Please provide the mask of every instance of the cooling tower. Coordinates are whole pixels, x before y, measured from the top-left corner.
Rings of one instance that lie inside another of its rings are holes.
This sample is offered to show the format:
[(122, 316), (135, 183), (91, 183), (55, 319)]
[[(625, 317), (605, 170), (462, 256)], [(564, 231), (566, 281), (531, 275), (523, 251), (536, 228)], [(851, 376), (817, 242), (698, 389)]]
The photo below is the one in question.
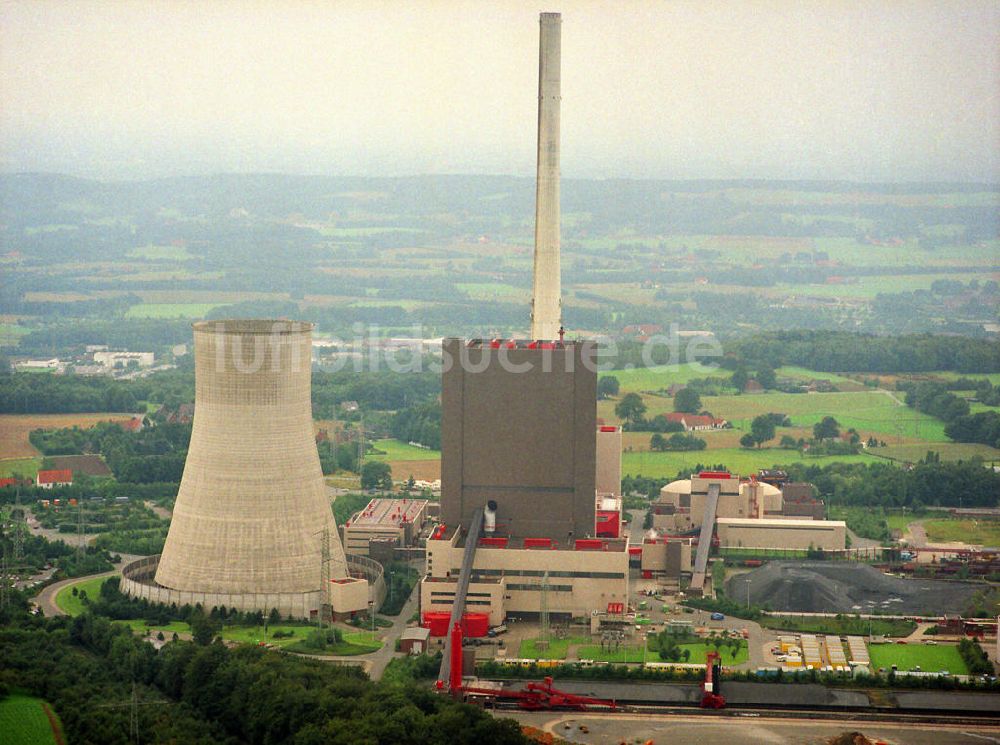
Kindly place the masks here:
[[(311, 407), (311, 324), (291, 321), (233, 320), (194, 323), (196, 406), (191, 441), (167, 539), (155, 573), (155, 584), (182, 593), (255, 597), (257, 607), (300, 607), (294, 603), (272, 601), (282, 595), (313, 595), (313, 608), (323, 581), (322, 540), (328, 531), (330, 554), (327, 578), (348, 577), (345, 555), (334, 522), (314, 440)], [(251, 607), (255, 604), (246, 598), (235, 607)]]

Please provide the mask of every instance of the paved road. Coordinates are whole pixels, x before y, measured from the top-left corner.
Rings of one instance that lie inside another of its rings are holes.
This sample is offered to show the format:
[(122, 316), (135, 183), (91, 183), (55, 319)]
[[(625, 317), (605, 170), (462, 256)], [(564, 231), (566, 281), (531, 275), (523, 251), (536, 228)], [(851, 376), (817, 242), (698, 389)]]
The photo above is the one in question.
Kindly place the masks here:
[[(497, 714), (557, 735), (573, 743), (586, 743), (590, 745), (616, 745), (620, 743), (649, 742), (659, 745), (670, 743), (723, 742), (729, 745), (813, 745), (826, 742), (844, 732), (862, 732), (872, 740), (913, 745), (958, 745), (964, 743), (1000, 743), (1000, 729), (991, 723), (971, 726), (950, 726), (886, 722), (836, 721), (783, 718), (779, 716), (748, 716), (613, 714), (598, 716), (589, 716), (576, 713), (530, 712), (511, 711)], [(580, 725), (587, 726), (588, 732), (581, 730)]]
[[(31, 510), (26, 508), (26, 518), (32, 535), (42, 536), (51, 541), (61, 541), (76, 548), (81, 542), (76, 532), (65, 533), (54, 529), (49, 529), (41, 527)], [(84, 544), (89, 544), (96, 540), (97, 534), (86, 534), (82, 537)]]
[(408, 620), (416, 610), (419, 600), (419, 582), (414, 588), (399, 614), (395, 618), (392, 626), (385, 635), (385, 643), (381, 649), (367, 656), (372, 664), (369, 674), (373, 680), (379, 680), (392, 658), (403, 654), (395, 652), (395, 642), (401, 635), (408, 624)]
[(98, 577), (110, 577), (118, 574), (121, 569), (117, 569), (99, 574), (61, 580), (48, 586), (41, 591), (35, 600), (46, 617), (50, 617), (67, 615), (56, 605), (55, 600), (56, 594), (64, 587)]

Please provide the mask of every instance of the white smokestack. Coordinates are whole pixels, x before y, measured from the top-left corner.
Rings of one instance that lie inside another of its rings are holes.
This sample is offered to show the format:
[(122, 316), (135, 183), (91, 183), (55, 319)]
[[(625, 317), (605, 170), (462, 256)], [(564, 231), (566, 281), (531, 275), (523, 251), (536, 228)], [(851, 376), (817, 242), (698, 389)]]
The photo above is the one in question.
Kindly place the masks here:
[(559, 176), (561, 17), (560, 13), (540, 13), (537, 157), (535, 248), (531, 324), (531, 338), (536, 339), (557, 339), (561, 326), (560, 229), (560, 193)]

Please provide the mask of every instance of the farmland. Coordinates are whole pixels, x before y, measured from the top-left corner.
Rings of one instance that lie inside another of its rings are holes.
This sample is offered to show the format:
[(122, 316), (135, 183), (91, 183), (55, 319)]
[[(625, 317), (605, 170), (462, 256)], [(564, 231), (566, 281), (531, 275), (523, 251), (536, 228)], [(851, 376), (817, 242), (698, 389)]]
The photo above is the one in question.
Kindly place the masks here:
[(3, 734), (3, 745), (40, 745), (55, 744), (64, 742), (61, 725), (55, 713), (51, 713), (52, 721), (46, 711), (48, 705), (41, 699), (20, 694), (13, 694), (0, 700), (0, 730)]
[(129, 421), (133, 415), (126, 413), (85, 413), (81, 414), (44, 414), (32, 415), (0, 414), (0, 459), (17, 458), (32, 458), (41, 455), (28, 439), (29, 433), (36, 429), (55, 429), (77, 427), (86, 429), (101, 421)]
[(126, 318), (161, 318), (165, 319), (174, 318), (183, 318), (198, 319), (203, 318), (212, 310), (221, 306), (215, 303), (140, 303), (129, 308), (126, 314)]

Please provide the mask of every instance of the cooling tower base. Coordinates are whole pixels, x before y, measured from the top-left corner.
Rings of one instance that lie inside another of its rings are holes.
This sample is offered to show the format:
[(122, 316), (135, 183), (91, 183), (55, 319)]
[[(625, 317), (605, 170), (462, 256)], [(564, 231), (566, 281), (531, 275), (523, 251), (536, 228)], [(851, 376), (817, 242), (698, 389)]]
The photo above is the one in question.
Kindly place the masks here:
[[(318, 620), (321, 608), (321, 591), (290, 593), (220, 593), (174, 589), (157, 584), (155, 577), (161, 555), (154, 555), (129, 563), (123, 568), (120, 589), (123, 594), (136, 599), (143, 598), (152, 603), (181, 606), (199, 604), (206, 610), (216, 607), (235, 608), (240, 611), (261, 611), (267, 614), (274, 608), (285, 618)], [(377, 610), (384, 600), (386, 591), (381, 565), (364, 557), (348, 556), (348, 565), (351, 577), (334, 580), (325, 601), (324, 616), (340, 620), (359, 612), (367, 612), (372, 603)]]

